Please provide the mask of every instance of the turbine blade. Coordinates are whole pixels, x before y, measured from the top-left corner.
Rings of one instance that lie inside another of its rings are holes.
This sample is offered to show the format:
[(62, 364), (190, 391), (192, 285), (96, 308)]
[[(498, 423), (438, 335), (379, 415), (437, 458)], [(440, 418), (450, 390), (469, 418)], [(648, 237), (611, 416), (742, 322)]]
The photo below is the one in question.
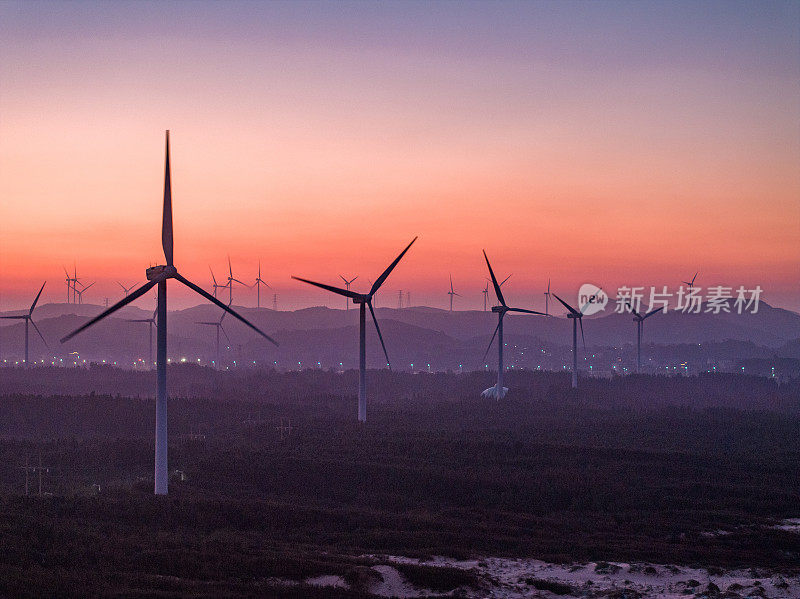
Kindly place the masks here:
[(33, 302), (29, 311), (29, 315), (31, 315), (40, 297), (44, 287), (46, 283), (46, 280), (45, 282), (40, 289), (40, 290), (37, 295)]
[(344, 276), (340, 274), (341, 275), (339, 275), (341, 279), (346, 283), (344, 284), (348, 284), (349, 282)]
[(28, 317), (27, 315), (15, 315), (11, 316), (0, 316), (0, 319), (24, 319)]
[(386, 358), (387, 360), (387, 364), (391, 370), (390, 361), (381, 332), (374, 310), (372, 306), (371, 302), (367, 302), (378, 336)]
[(642, 320), (643, 320), (663, 310), (663, 305), (662, 307), (650, 311), (645, 314), (642, 318)]
[(152, 320), (150, 319), (126, 319), (127, 322), (149, 322)]
[[(195, 324), (204, 325), (216, 326), (220, 323), (216, 322), (210, 322), (196, 321)], [(133, 322), (139, 322), (137, 321), (130, 321)], [(141, 322), (145, 322), (147, 321), (143, 321)]]
[(492, 283), (498, 300), (504, 306), (506, 305), (499, 283), (498, 283), (488, 259), (488, 258), (484, 249), (483, 252), (491, 278)]
[(500, 281), (500, 286), (502, 286), (507, 280), (511, 278), (512, 275), (510, 273), (501, 283)]
[[(219, 321), (220, 326), (221, 325), (223, 320), (224, 320), (225, 316), (228, 313), (224, 311)], [(229, 309), (230, 307), (232, 302), (229, 302), (228, 307)]]
[(450, 273), (450, 290), (452, 294), (454, 292), (453, 285), (452, 276)]
[(572, 315), (576, 316), (580, 316), (582, 314), (579, 312), (573, 308), (558, 296), (556, 294), (552, 294)]
[[(491, 338), (484, 355), (483, 358), (484, 363), (496, 336), (500, 326), (500, 322), (498, 318), (498, 323)], [(502, 318), (502, 316), (499, 317)]]
[(359, 276), (355, 276), (352, 280), (350, 280), (351, 285), (358, 277)]
[(515, 312), (531, 314), (540, 315), (544, 315), (546, 314), (540, 312), (527, 309), (515, 308), (508, 308), (507, 310), (511, 312)]
[(229, 271), (229, 278), (232, 279), (232, 267), (230, 258), (228, 255)]
[(316, 282), (301, 278), (300, 277), (292, 276), (293, 279), (304, 282), (311, 285), (316, 286), (334, 293), (355, 299), (361, 298), (361, 295), (355, 292)]
[(230, 342), (230, 339), (226, 332), (224, 328), (220, 323), (219, 326), (219, 327), (222, 332), (227, 340)]
[(278, 346), (277, 342), (232, 309), (227, 306), (212, 295), (182, 276), (177, 272), (174, 276), (175, 278), (186, 286), (193, 290), (235, 317), (263, 337), (275, 345)]
[(217, 286), (217, 282), (213, 273), (213, 271), (209, 265), (209, 268), (212, 278), (214, 286)]
[(580, 326), (582, 342), (583, 342), (584, 351), (586, 351), (586, 346), (585, 342), (584, 331), (582, 323), (582, 316), (578, 318)]
[(375, 294), (380, 287), (405, 254), (411, 247), (418, 237), (415, 237), (400, 254), (380, 276), (371, 287), (369, 294), (371, 296)]
[(65, 342), (102, 319), (142, 296), (159, 282), (166, 280), (167, 277), (160, 277), (150, 281), (92, 319), (60, 340), (61, 344)]
[(172, 211), (170, 163), (169, 130), (166, 130), (166, 150), (165, 167), (164, 190), (163, 216), (162, 225), (162, 244), (167, 265), (173, 265), (173, 234)]
[(29, 319), (29, 320), (31, 324), (39, 335), (42, 340), (48, 348), (50, 347), (43, 335), (35, 323), (32, 319)]

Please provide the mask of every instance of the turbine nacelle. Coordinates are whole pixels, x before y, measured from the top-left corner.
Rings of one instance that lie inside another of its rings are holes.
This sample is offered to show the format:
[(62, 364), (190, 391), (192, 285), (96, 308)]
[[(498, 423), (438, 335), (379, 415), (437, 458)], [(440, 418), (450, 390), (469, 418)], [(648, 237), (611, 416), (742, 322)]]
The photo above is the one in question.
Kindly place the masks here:
[(161, 280), (174, 277), (177, 273), (177, 269), (172, 265), (157, 265), (146, 269), (146, 277), (148, 281)]

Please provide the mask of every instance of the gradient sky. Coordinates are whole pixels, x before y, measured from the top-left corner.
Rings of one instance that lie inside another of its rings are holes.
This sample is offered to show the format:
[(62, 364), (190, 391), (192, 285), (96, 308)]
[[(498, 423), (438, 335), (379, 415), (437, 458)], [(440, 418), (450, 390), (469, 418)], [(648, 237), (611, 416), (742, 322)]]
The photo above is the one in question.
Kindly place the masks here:
[[(197, 284), (209, 284), (208, 264), (221, 274), (230, 253), (238, 277), (252, 280), (260, 256), (264, 278), (275, 286), (281, 308), (340, 303), (339, 298), (288, 280), (292, 274), (334, 283), (339, 273), (373, 279), (415, 234), (421, 238), (388, 281), (380, 305), (396, 305), (396, 289), (411, 289), (414, 304), (447, 306), (448, 272), (453, 274), (462, 309), (481, 307), (485, 270), (479, 250), (486, 248), (498, 274), (514, 273), (506, 294), (519, 305), (540, 306), (548, 277), (555, 291), (574, 296), (580, 283), (594, 282), (613, 292), (619, 285), (676, 285), (699, 269), (698, 285), (762, 285), (767, 302), (798, 310), (800, 301), (800, 2), (656, 2), (150, 3), (0, 2), (0, 308), (28, 305), (43, 279), (49, 280), (44, 301), (64, 301), (63, 265), (76, 264), (84, 281), (98, 281), (88, 302), (120, 297), (115, 280), (143, 283), (146, 266), (161, 262), (160, 233), (164, 129), (171, 129), (177, 267)], [(172, 284), (171, 307), (197, 303)], [(238, 292), (236, 304), (255, 304), (255, 292)]]

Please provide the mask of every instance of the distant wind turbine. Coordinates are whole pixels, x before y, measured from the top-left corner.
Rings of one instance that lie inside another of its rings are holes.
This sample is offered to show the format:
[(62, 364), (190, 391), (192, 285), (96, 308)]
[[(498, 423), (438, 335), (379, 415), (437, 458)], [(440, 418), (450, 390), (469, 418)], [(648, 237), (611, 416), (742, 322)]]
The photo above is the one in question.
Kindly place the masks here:
[(485, 287), (483, 291), (482, 289), (482, 293), (484, 297), (484, 306), (483, 310), (487, 312), (488, 299), (489, 289), (489, 285), (488, 280), (485, 285)]
[(196, 324), (210, 326), (214, 326), (216, 330), (215, 368), (219, 369), (220, 365), (220, 330), (228, 341), (230, 340), (222, 324), (223, 319), (227, 313), (223, 311), (222, 315), (219, 321), (207, 322), (196, 322)]
[(459, 296), (460, 298), (460, 294), (456, 293), (453, 286), (452, 276), (450, 273), (450, 289), (447, 293), (449, 296), (450, 303), (450, 307), (449, 311), (453, 313), (453, 300), (455, 296)]
[(641, 314), (635, 310), (630, 302), (626, 301), (629, 308), (634, 315), (634, 321), (637, 327), (637, 373), (639, 373), (641, 369), (641, 344), (643, 332), (643, 324), (644, 320), (663, 310), (663, 306), (645, 313), (646, 314)]
[(217, 299), (217, 289), (224, 289), (228, 287), (228, 284), (222, 285), (218, 284), (214, 275), (213, 271), (209, 265), (210, 273), (212, 277), (212, 289), (213, 297)]
[(694, 287), (694, 283), (699, 273), (699, 271), (697, 271), (689, 283), (689, 281), (682, 281), (683, 283), (687, 285), (689, 289), (695, 288)]
[(585, 350), (585, 340), (582, 323), (583, 311), (585, 307), (578, 311), (573, 308), (558, 296), (554, 293), (552, 294), (568, 311), (567, 318), (573, 319), (573, 358), (572, 381), (572, 388), (577, 388), (577, 328), (579, 322), (580, 324), (581, 336)]
[(134, 289), (136, 285), (135, 284), (129, 287), (124, 286), (123, 284), (118, 281), (117, 281), (119, 286), (123, 289), (126, 298), (130, 291)]
[(230, 256), (228, 256), (229, 268), (228, 282), (227, 284), (229, 291), (229, 305), (233, 304), (232, 303), (232, 290), (234, 282), (238, 283), (244, 286), (249, 286), (238, 279), (233, 277)]
[[(483, 397), (499, 399), (503, 398), (509, 389), (503, 386), (504, 370), (504, 359), (503, 323), (506, 313), (513, 312), (542, 315), (542, 313), (535, 311), (526, 309), (509, 307), (506, 303), (501, 290), (502, 283), (498, 283), (487, 256), (485, 250), (483, 252), (494, 289), (499, 305), (491, 307), (493, 312), (498, 314), (498, 323), (486, 351), (484, 355), (484, 362), (492, 345), (496, 335), (498, 338), (498, 377), (496, 385), (485, 390), (481, 394)], [(506, 277), (503, 282), (507, 281), (509, 277)]]
[(321, 288), (349, 298), (356, 304), (360, 306), (359, 335), (359, 375), (358, 419), (361, 423), (366, 421), (366, 338), (365, 332), (366, 322), (366, 308), (369, 308), (377, 333), (387, 361), (387, 366), (391, 368), (389, 358), (373, 307), (372, 302), (375, 294), (417, 238), (416, 236), (401, 253), (377, 279), (372, 285), (369, 292), (365, 294), (360, 294), (355, 292), (293, 276), (292, 278)]
[(77, 303), (81, 304), (83, 303), (82, 298), (84, 292), (85, 292), (95, 284), (95, 282), (93, 282), (88, 285), (83, 287), (84, 288), (80, 290), (76, 290), (78, 297), (78, 301)]
[(149, 360), (148, 367), (152, 367), (153, 363), (153, 330), (156, 325), (157, 309), (156, 307), (151, 318), (143, 319), (128, 319), (128, 322), (137, 322), (148, 323), (149, 335)]
[(257, 307), (260, 308), (260, 286), (263, 285), (268, 288), (272, 288), (261, 278), (261, 269), (260, 260), (259, 258), (258, 267), (258, 274), (255, 280), (254, 285), (257, 289)]
[(545, 315), (549, 316), (549, 299), (551, 295), (550, 290), (550, 279), (548, 279), (547, 290), (544, 294), (546, 301), (546, 308)]
[[(348, 292), (350, 289), (351, 284), (359, 277), (357, 276), (356, 275), (353, 279), (347, 280), (343, 275), (339, 275), (345, 284), (345, 287)], [(346, 311), (349, 310), (350, 298), (346, 296)]]
[(27, 314), (8, 316), (4, 316), (0, 317), (4, 319), (19, 319), (24, 320), (25, 324), (24, 331), (24, 362), (26, 368), (29, 364), (29, 323), (32, 325), (47, 347), (47, 342), (38, 328), (32, 318), (32, 314), (46, 283), (46, 280), (40, 289), (31, 306)]
[(68, 335), (61, 339), (63, 343), (148, 292), (154, 286), (158, 285), (157, 316), (157, 378), (154, 493), (158, 495), (166, 495), (168, 490), (167, 447), (167, 298), (167, 279), (175, 279), (226, 311), (272, 343), (278, 345), (275, 341), (233, 310), (204, 290), (179, 274), (173, 263), (173, 227), (170, 171), (169, 130), (166, 135), (164, 196), (162, 222), (162, 245), (167, 265), (152, 266), (145, 271), (148, 282)]

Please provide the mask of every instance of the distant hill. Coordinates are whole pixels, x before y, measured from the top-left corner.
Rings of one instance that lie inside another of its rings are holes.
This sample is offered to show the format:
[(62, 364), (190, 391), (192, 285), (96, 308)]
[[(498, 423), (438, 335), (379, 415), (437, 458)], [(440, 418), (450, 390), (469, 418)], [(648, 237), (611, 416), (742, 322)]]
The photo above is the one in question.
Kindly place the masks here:
[[(689, 359), (691, 368), (699, 370), (710, 368), (732, 369), (740, 360), (778, 356), (800, 359), (800, 315), (761, 303), (758, 314), (683, 314), (672, 311), (654, 316), (645, 323), (643, 353), (649, 369), (671, 368)], [(277, 349), (230, 316), (223, 321), (229, 339), (222, 337), (221, 361), (224, 365), (275, 364), (281, 369), (313, 366), (350, 368), (356, 366), (358, 311), (317, 307), (291, 311), (277, 311), (236, 306), (236, 310), (280, 342)], [(497, 321), (496, 314), (480, 311), (448, 311), (425, 307), (376, 309), (393, 366), (402, 369), (454, 369), (481, 369), (497, 367), (494, 349), (484, 362), (483, 357)], [(148, 324), (125, 321), (150, 317), (153, 313), (130, 305), (62, 346), (57, 340), (105, 308), (95, 305), (45, 304), (37, 308), (36, 321), (51, 346), (47, 349), (34, 331), (30, 331), (31, 359), (105, 361), (133, 367), (136, 360), (149, 358)], [(511, 315), (506, 317), (507, 364), (511, 367), (562, 369), (571, 362), (571, 323), (560, 314), (555, 316)], [(583, 367), (603, 372), (613, 367), (631, 368), (634, 360), (635, 326), (629, 314), (606, 313), (584, 319), (587, 352), (579, 355)], [(222, 315), (219, 307), (205, 304), (169, 313), (169, 358), (204, 363), (214, 358), (215, 329), (195, 324), (199, 321), (214, 321)], [(5, 319), (0, 327), (0, 356), (7, 360), (20, 360), (22, 353), (23, 323)], [(373, 368), (385, 367), (385, 361), (371, 321), (368, 325), (368, 365)]]

